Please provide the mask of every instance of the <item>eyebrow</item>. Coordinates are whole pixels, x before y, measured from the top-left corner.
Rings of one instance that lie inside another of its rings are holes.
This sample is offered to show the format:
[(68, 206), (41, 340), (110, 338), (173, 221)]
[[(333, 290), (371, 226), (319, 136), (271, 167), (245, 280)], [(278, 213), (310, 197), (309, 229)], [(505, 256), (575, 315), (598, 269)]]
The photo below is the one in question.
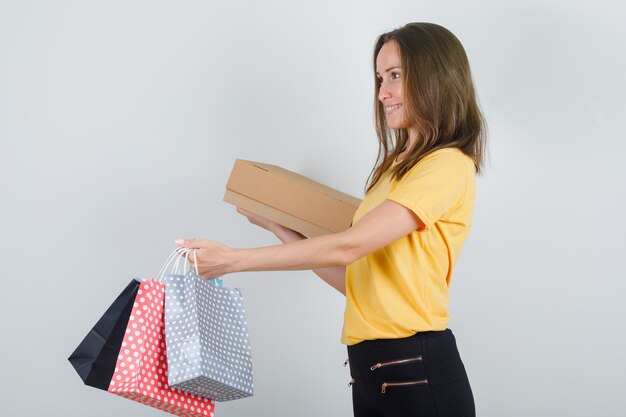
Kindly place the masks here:
[[(395, 67), (391, 67), (385, 70), (385, 72), (388, 72), (393, 69), (400, 69), (400, 67), (398, 66), (393, 66)], [(377, 71), (376, 74), (376, 75), (380, 75)]]

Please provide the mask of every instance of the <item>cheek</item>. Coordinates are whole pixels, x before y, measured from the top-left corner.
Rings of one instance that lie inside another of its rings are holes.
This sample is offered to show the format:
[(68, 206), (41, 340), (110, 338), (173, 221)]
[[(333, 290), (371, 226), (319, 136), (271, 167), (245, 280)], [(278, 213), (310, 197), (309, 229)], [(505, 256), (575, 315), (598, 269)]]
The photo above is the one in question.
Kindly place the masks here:
[(398, 83), (394, 91), (395, 95), (400, 99), (403, 101), (404, 101), (404, 97), (402, 85), (399, 83)]

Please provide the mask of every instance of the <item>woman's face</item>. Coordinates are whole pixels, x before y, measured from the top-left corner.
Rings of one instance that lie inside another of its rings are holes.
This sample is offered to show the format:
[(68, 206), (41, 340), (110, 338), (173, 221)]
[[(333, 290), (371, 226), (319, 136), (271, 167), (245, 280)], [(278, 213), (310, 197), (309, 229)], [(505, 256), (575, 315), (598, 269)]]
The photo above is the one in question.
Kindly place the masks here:
[(376, 76), (379, 81), (380, 88), (378, 98), (383, 105), (387, 121), (388, 126), (393, 129), (407, 128), (407, 124), (403, 104), (404, 99), (400, 51), (395, 41), (387, 41), (380, 50), (376, 59)]

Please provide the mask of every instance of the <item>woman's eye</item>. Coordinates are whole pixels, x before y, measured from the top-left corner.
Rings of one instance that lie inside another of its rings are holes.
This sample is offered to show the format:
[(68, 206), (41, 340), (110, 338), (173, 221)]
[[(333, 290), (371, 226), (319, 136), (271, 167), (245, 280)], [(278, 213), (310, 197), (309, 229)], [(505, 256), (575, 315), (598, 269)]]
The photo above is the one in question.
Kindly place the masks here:
[[(390, 76), (390, 77), (392, 80), (401, 78), (400, 77), (400, 73), (398, 72), (392, 72)], [(377, 77), (376, 79), (378, 83), (378, 84), (382, 84), (383, 80), (383, 78), (381, 77)]]

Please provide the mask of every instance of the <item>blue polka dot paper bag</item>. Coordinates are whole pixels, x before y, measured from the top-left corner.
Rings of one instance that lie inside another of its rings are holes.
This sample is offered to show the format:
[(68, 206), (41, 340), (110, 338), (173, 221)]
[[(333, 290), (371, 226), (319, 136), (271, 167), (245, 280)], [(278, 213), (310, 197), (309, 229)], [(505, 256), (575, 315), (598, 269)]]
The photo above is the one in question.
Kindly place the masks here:
[(164, 276), (165, 290), (165, 329), (168, 363), (168, 381), (170, 386), (194, 394), (217, 401), (227, 401), (253, 396), (253, 376), (251, 350), (242, 294), (239, 289), (223, 287), (220, 280), (204, 280), (191, 269), (187, 274), (172, 274)]

